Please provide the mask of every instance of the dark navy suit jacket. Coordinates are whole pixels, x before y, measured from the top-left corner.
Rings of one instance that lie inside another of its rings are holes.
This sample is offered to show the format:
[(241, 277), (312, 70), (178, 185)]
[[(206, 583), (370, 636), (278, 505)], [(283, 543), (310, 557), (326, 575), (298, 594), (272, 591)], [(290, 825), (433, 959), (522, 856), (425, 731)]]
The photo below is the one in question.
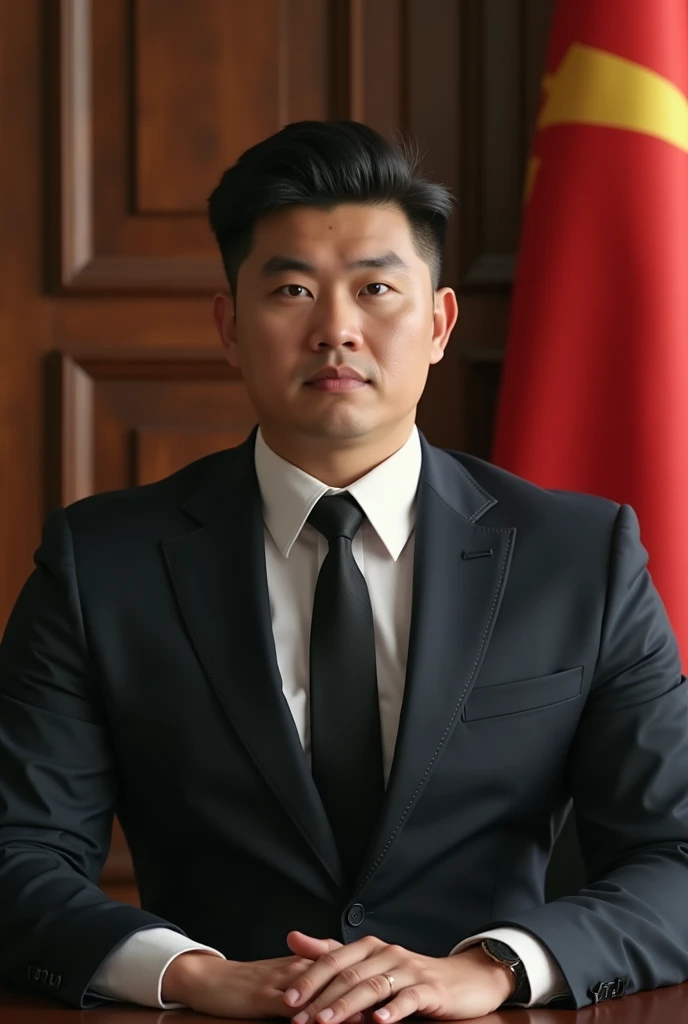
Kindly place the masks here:
[[(531, 932), (553, 952), (578, 1007), (601, 998), (688, 979), (688, 693), (667, 616), (651, 581), (633, 509), (591, 496), (543, 490), (473, 456), (433, 448), (422, 438), (422, 472), (418, 490), (411, 637), (400, 729), (384, 805), (358, 880), (347, 888), (334, 840), (281, 689), (270, 622), (260, 496), (253, 463), (254, 432), (243, 445), (200, 460), (161, 482), (127, 491), (97, 495), (49, 514), (33, 573), (18, 599), (0, 648), (0, 978), (79, 1007), (98, 965), (134, 930), (166, 924), (241, 961), (287, 955), (286, 934), (291, 929), (351, 942), (369, 933), (432, 956), (445, 956), (462, 937), (490, 926), (513, 925)], [(550, 851), (572, 799), (589, 882), (576, 894), (545, 903), (545, 875)], [(116, 811), (129, 841), (143, 908), (112, 902), (97, 888)]]

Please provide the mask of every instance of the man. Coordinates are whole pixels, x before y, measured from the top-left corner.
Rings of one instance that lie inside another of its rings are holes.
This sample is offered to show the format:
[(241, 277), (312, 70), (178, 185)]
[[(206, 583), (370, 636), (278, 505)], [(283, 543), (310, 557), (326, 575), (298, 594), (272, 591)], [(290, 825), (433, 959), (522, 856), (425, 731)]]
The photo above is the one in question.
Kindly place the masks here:
[[(475, 457), (430, 447), (414, 425), (429, 366), (440, 361), (458, 314), (454, 292), (438, 286), (450, 197), (442, 187), (422, 180), (401, 149), (354, 122), (295, 123), (254, 147), (226, 172), (210, 199), (210, 216), (230, 286), (214, 299), (214, 318), (230, 364), (240, 368), (260, 425), (241, 446), (204, 458), (156, 485), (86, 499), (49, 515), (33, 572), (14, 608), (0, 651), (0, 975), (12, 984), (81, 1006), (119, 998), (240, 1018), (286, 1016), (300, 1024), (398, 1020), (413, 1014), (454, 1020), (484, 1015), (504, 1003), (582, 1005), (688, 978), (688, 712), (675, 639), (651, 581), (633, 509), (590, 496), (544, 491)], [(544, 903), (547, 859), (572, 798), (589, 881), (578, 894)], [(115, 811), (128, 837), (141, 895), (141, 909), (112, 902), (97, 887)]]

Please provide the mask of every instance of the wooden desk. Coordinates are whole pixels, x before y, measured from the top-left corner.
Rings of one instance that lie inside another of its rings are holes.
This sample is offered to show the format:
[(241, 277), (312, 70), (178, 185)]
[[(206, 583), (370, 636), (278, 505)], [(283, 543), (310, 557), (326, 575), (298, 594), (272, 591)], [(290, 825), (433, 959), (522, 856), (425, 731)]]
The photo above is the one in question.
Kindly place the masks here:
[[(611, 1000), (577, 1011), (539, 1009), (500, 1011), (478, 1019), (481, 1024), (684, 1024), (688, 1018), (688, 983), (615, 1000)], [(155, 1010), (120, 1004), (85, 1010), (70, 1009), (57, 1003), (22, 994), (0, 987), (0, 1024), (73, 1024), (77, 1021), (81, 1024), (164, 1024), (168, 1022), (208, 1022), (219, 1019), (185, 1010)]]

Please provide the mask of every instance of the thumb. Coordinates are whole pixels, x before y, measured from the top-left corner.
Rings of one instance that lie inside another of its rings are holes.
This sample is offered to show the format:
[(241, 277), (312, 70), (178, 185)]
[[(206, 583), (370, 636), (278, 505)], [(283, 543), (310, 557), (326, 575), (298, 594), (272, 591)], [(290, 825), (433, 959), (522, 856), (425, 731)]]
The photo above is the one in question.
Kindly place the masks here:
[(312, 937), (298, 931), (290, 931), (287, 936), (287, 943), (291, 951), (298, 956), (314, 960), (330, 951), (341, 947), (342, 943), (330, 938), (322, 939)]

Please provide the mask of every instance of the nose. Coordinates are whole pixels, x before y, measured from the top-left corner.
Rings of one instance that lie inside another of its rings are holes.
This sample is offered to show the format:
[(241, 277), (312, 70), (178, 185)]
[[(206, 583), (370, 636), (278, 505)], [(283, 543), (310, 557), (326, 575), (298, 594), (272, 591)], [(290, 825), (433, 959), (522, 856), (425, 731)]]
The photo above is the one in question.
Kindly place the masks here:
[(329, 348), (335, 350), (341, 347), (353, 351), (360, 349), (363, 345), (363, 337), (361, 332), (355, 305), (343, 297), (321, 297), (315, 305), (314, 315), (311, 322), (308, 342), (311, 351), (322, 351)]

